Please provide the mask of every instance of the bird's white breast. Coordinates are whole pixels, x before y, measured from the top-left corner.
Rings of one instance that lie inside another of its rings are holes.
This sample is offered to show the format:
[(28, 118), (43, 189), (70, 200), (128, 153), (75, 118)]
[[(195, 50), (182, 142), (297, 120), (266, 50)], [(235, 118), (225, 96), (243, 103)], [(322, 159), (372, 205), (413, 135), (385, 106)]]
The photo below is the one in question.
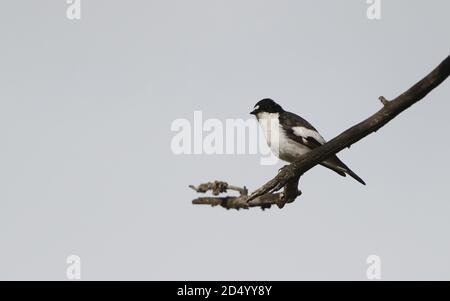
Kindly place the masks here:
[(258, 114), (258, 121), (261, 127), (267, 142), (270, 147), (274, 152), (274, 148), (278, 149), (279, 143), (280, 126), (279, 121), (279, 113), (270, 113), (262, 112)]

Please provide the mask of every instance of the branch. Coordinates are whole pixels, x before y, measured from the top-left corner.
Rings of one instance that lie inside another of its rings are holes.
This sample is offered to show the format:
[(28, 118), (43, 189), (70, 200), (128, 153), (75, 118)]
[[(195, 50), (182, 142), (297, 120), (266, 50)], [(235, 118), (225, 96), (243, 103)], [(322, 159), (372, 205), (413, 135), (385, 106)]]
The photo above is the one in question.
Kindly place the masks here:
[[(425, 77), (405, 92), (390, 102), (382, 96), (379, 98), (383, 105), (383, 108), (365, 120), (348, 129), (330, 141), (300, 157), (297, 161), (285, 167), (271, 180), (256, 190), (249, 197), (246, 193), (239, 196), (230, 201), (230, 197), (221, 198), (223, 202), (218, 202), (217, 198), (203, 198), (194, 200), (192, 204), (198, 204), (221, 205), (226, 208), (245, 208), (259, 206), (263, 208), (267, 203), (267, 199), (270, 199), (270, 204), (279, 204), (280, 208), (286, 203), (293, 202), (300, 192), (294, 197), (293, 191), (297, 192), (297, 187), (293, 190), (294, 181), (297, 186), (300, 176), (316, 165), (345, 148), (349, 147), (363, 138), (378, 130), (402, 112), (423, 98), (436, 87), (442, 83), (450, 74), (450, 55), (444, 61)], [(283, 188), (290, 191), (289, 195), (276, 193), (275, 192)], [(241, 203), (247, 202), (247, 207)]]
[(250, 201), (248, 198), (248, 191), (245, 186), (243, 188), (235, 186), (229, 185), (225, 182), (219, 181), (205, 183), (198, 186), (189, 185), (190, 188), (199, 193), (205, 193), (211, 190), (213, 195), (218, 195), (221, 193), (225, 193), (229, 190), (239, 192), (239, 196), (211, 197), (199, 197), (191, 202), (195, 205), (208, 205), (215, 206), (219, 205), (227, 209), (247, 209), (251, 207), (260, 207), (263, 209), (271, 208), (272, 205), (277, 205), (280, 209), (287, 203), (293, 202), (301, 193), (298, 189), (299, 176), (298, 178), (291, 179), (286, 186), (283, 193), (270, 193), (259, 196)]

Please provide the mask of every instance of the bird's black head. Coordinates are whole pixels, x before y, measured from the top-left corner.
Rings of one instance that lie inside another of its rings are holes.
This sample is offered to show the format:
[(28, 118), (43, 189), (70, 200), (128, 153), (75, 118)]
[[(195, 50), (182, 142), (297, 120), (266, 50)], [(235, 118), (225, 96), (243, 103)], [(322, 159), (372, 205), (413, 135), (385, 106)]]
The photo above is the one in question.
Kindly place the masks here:
[(283, 112), (283, 111), (282, 107), (272, 100), (272, 99), (266, 98), (261, 100), (254, 106), (254, 110), (249, 114), (257, 115), (259, 113), (278, 113)]

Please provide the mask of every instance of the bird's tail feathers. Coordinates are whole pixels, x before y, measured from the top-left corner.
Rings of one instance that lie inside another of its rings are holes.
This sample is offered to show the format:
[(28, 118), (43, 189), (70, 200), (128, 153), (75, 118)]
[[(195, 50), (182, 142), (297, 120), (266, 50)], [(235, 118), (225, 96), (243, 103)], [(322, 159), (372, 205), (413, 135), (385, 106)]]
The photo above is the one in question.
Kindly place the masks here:
[(363, 179), (362, 179), (355, 173), (351, 170), (352, 169), (347, 168), (346, 173), (357, 181), (364, 185), (366, 185), (366, 184)]
[(334, 163), (336, 162), (332, 162), (332, 163), (327, 161), (322, 163), (322, 165), (331, 169), (342, 176), (346, 177), (346, 173), (347, 174), (363, 185), (367, 184), (355, 173), (336, 157), (338, 165)]

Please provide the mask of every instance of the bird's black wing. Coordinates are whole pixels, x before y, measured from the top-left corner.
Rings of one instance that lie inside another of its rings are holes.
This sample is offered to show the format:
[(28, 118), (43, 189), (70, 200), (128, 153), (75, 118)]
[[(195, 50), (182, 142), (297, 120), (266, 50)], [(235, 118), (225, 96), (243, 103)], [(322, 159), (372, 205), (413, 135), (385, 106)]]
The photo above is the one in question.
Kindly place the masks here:
[[(307, 147), (312, 150), (324, 144), (325, 141), (315, 128), (307, 121), (299, 116), (295, 114), (289, 112), (285, 112), (279, 116), (281, 125), (284, 131), (288, 138), (294, 141)], [(345, 173), (339, 168), (345, 169), (347, 168), (345, 164), (341, 161), (340, 161), (336, 155), (333, 155), (325, 162), (321, 164), (331, 169), (342, 176), (345, 176)]]
[(316, 129), (307, 121), (301, 117), (293, 113), (288, 112), (284, 112), (279, 115), (279, 120), (282, 127), (284, 131), (288, 138), (308, 147), (308, 148), (313, 149), (322, 145), (323, 143), (319, 141), (314, 137), (310, 135), (299, 135), (299, 132), (294, 130), (301, 127), (315, 132), (320, 136)]

